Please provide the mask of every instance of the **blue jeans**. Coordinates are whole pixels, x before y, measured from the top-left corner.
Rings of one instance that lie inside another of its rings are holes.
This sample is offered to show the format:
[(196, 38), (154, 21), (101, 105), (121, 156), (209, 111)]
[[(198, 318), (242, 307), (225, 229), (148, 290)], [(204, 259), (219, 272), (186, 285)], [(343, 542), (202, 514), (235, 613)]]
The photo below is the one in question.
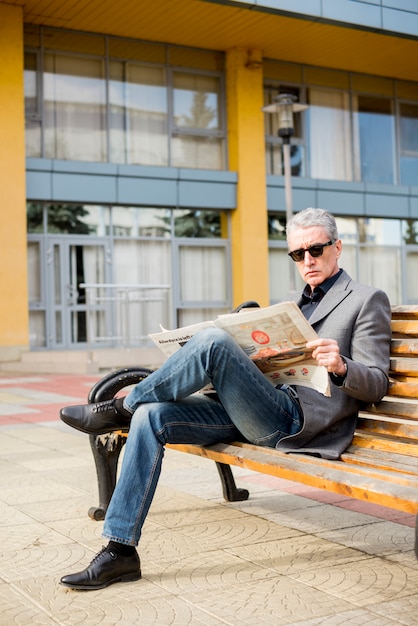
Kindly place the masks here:
[[(199, 332), (152, 374), (136, 385), (126, 398), (124, 404), (133, 414), (120, 476), (106, 514), (103, 536), (123, 544), (137, 545), (145, 519), (152, 501), (160, 474), (165, 443), (188, 443), (202, 445), (243, 440), (273, 448), (283, 436), (297, 433), (303, 425), (303, 415), (298, 402), (291, 398), (285, 390), (275, 388), (227, 333), (221, 329), (209, 328)], [(211, 382), (217, 393), (219, 401), (211, 399), (202, 394), (194, 394)]]

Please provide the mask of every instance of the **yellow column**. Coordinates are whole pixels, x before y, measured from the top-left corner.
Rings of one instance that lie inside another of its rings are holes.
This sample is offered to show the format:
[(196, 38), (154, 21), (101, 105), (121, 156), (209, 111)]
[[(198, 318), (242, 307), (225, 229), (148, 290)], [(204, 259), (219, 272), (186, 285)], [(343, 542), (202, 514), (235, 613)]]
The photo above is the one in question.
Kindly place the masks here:
[(226, 63), (226, 82), (229, 159), (229, 170), (238, 172), (237, 207), (232, 216), (232, 271), (234, 306), (247, 299), (257, 300), (263, 307), (269, 304), (268, 255), (267, 200), (264, 135), (264, 118), (261, 109), (263, 105), (263, 77), (261, 52), (257, 50), (233, 49), (227, 52)]
[(23, 58), (23, 16), (21, 7), (0, 4), (0, 186), (1, 192), (0, 215), (0, 363), (18, 359), (22, 351), (28, 348), (28, 296), (27, 273), (25, 165), (24, 117)]

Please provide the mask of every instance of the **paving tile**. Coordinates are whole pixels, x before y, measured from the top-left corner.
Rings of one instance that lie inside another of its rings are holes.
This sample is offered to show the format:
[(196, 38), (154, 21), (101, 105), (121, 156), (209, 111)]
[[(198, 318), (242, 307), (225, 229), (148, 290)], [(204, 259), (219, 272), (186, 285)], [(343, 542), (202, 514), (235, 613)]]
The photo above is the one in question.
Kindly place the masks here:
[(379, 615), (382, 620), (385, 616), (391, 616), (395, 619), (397, 624), (407, 626), (416, 626), (418, 623), (418, 594), (415, 593), (400, 600), (395, 599), (385, 602), (379, 602), (368, 607), (371, 610), (375, 611)]
[[(366, 524), (376, 523), (380, 521), (378, 518), (374, 518), (368, 515), (342, 509), (337, 506), (324, 505), (312, 506), (308, 503), (305, 507), (300, 507), (287, 512), (268, 514), (267, 518), (280, 524), (289, 526), (308, 533), (317, 533), (326, 530), (332, 530), (360, 526)], [(245, 506), (240, 508), (245, 511)]]
[[(394, 626), (400, 623), (396, 615), (392, 618), (387, 615), (377, 615), (368, 609), (357, 609), (345, 612), (339, 612), (336, 614), (324, 617), (311, 619), (309, 621), (309, 626)], [(306, 620), (291, 623), (293, 626), (308, 626)], [(416, 624), (416, 622), (410, 622), (409, 625)]]
[(319, 532), (317, 535), (330, 541), (335, 541), (351, 547), (359, 549), (368, 554), (377, 555), (385, 555), (393, 553), (398, 554), (404, 551), (411, 551), (414, 546), (414, 529), (407, 526), (392, 522), (379, 521), (372, 524), (366, 524), (355, 527), (348, 527)]
[(407, 598), (416, 594), (418, 583), (418, 571), (407, 568), (382, 558), (371, 557), (367, 559), (359, 559), (354, 562), (333, 564), (298, 572), (290, 572), (288, 576), (298, 582), (312, 587), (333, 596), (363, 607), (368, 605)]
[(40, 610), (38, 605), (29, 598), (10, 585), (0, 583), (0, 622), (1, 626), (10, 626), (15, 624), (21, 626), (31, 626), (35, 625), (42, 626), (51, 626), (51, 624), (59, 624), (60, 622), (55, 620), (48, 612)]
[(176, 559), (144, 562), (144, 570), (146, 577), (165, 590), (175, 594), (208, 591), (215, 589), (221, 594), (229, 587), (251, 582), (266, 580), (276, 577), (275, 573), (261, 565), (244, 560), (223, 550), (213, 550), (191, 555), (182, 555)]
[[(33, 520), (52, 523), (59, 520), (68, 520), (76, 518), (81, 519), (80, 523), (87, 525), (90, 524), (97, 525), (97, 522), (93, 522), (88, 516), (88, 511), (94, 501), (90, 495), (78, 493), (70, 498), (61, 498), (57, 500), (38, 502), (25, 503), (13, 506), (13, 510), (25, 514)], [(0, 508), (0, 525), (1, 523), (1, 506)]]
[(212, 614), (223, 618), (229, 624), (244, 626), (266, 625), (277, 626), (283, 626), (297, 622), (310, 625), (315, 618), (331, 616), (338, 612), (346, 612), (355, 608), (350, 602), (336, 598), (329, 594), (314, 589), (281, 576), (277, 576), (267, 580), (250, 581), (224, 587), (221, 593), (217, 590), (195, 593), (189, 596), (192, 602)]
[(196, 626), (200, 625), (217, 626), (226, 622), (204, 611), (181, 597), (166, 593), (145, 579), (127, 584), (116, 584), (104, 590), (85, 593), (71, 590), (55, 585), (55, 581), (50, 576), (42, 579), (29, 579), (17, 585), (18, 590), (28, 596), (35, 598), (42, 608), (52, 616), (59, 616), (59, 623), (68, 626), (95, 626), (103, 624), (123, 626), (144, 625), (148, 626), (176, 624), (180, 626)]
[(297, 536), (282, 538), (277, 540), (265, 541), (255, 545), (243, 545), (227, 548), (230, 553), (273, 570), (280, 574), (310, 570), (315, 570), (325, 564), (330, 567), (340, 563), (352, 563), (369, 557), (361, 552), (344, 546), (311, 536), (303, 534)]

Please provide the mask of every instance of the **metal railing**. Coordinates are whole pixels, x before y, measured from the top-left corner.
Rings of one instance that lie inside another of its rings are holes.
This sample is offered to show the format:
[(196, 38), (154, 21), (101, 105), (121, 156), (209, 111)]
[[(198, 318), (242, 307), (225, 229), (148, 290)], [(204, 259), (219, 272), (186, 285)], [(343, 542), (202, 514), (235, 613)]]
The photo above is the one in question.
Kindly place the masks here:
[(79, 288), (85, 289), (86, 299), (86, 312), (87, 342), (90, 347), (104, 347), (129, 348), (141, 346), (152, 345), (148, 337), (149, 333), (160, 331), (159, 324), (169, 325), (170, 313), (170, 285), (157, 284), (80, 283)]

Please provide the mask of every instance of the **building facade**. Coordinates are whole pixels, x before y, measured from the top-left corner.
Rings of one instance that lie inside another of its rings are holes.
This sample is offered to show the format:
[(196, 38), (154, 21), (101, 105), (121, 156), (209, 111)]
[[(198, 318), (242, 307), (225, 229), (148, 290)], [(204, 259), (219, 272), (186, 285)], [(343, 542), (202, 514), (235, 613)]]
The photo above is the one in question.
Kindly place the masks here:
[(308, 109), (294, 115), (295, 131), (291, 146), (292, 200), (294, 212), (309, 206), (325, 208), (336, 215), (344, 248), (342, 265), (353, 277), (386, 290), (393, 304), (418, 302), (418, 123), (418, 8), (414, 0), (264, 0), (260, 1), (156, 0), (147, 4), (124, 0), (116, 6), (107, 0), (73, 3), (66, 0), (24, 0), (0, 5), (0, 100), (2, 139), (0, 150), (3, 204), (0, 214), (2, 304), (0, 310), (1, 362), (18, 361), (23, 352), (96, 347), (130, 347), (145, 344), (147, 335), (163, 326), (183, 325), (221, 314), (245, 299), (256, 299), (264, 306), (284, 298), (289, 289), (289, 264), (285, 239), (286, 213), (283, 149), (277, 116), (261, 112), (279, 94), (290, 93)]

